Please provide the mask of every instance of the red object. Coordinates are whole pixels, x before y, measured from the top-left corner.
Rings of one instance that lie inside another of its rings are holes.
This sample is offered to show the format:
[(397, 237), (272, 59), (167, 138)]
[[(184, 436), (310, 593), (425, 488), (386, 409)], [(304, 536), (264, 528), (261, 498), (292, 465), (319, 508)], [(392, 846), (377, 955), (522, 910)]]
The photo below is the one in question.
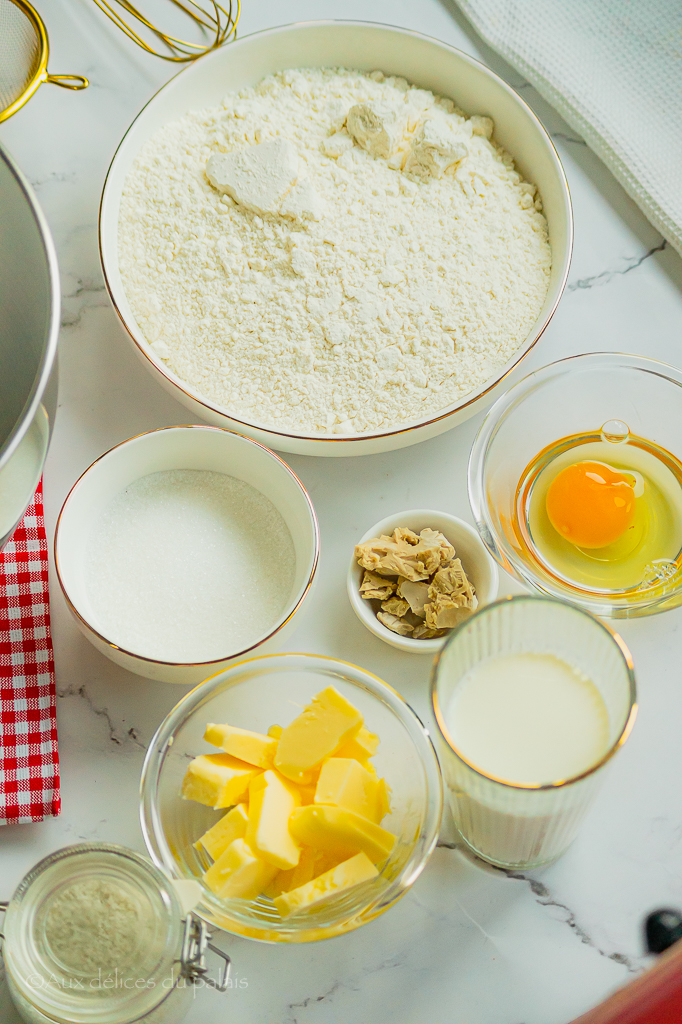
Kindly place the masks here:
[(655, 965), (644, 974), (620, 990), (599, 1006), (576, 1019), (572, 1024), (682, 1024), (682, 940), (659, 957)]
[(56, 718), (56, 699), (53, 650), (50, 631), (47, 544), (44, 525), (42, 479), (33, 500), (11, 538), (0, 553), (0, 825), (35, 822), (60, 814), (61, 807)]

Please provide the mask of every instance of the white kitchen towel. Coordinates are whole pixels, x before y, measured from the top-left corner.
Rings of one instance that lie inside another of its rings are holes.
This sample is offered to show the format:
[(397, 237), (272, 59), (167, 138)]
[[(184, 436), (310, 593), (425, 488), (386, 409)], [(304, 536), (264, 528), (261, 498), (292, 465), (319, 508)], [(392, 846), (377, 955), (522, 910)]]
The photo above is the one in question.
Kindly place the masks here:
[(662, 235), (682, 254), (682, 0), (456, 0), (483, 39), (521, 73), (552, 104), (604, 162)]

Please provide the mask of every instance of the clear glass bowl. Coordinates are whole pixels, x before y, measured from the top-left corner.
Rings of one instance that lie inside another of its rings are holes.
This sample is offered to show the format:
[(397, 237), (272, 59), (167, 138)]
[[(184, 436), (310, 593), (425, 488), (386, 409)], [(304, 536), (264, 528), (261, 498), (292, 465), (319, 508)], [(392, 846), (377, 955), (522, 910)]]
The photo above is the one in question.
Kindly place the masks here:
[(374, 761), (378, 774), (385, 777), (391, 791), (391, 812), (381, 824), (398, 837), (394, 849), (377, 878), (330, 899), (317, 908), (282, 920), (272, 901), (261, 897), (254, 901), (220, 899), (206, 888), (195, 912), (211, 924), (229, 932), (266, 941), (293, 942), (314, 941), (353, 930), (377, 917), (402, 897), (422, 871), (437, 841), (442, 811), (442, 784), (439, 764), (428, 733), (412, 709), (395, 690), (370, 673), (345, 662), (310, 654), (288, 654), (258, 657), (229, 668), (194, 689), (176, 705), (159, 728), (148, 749), (141, 780), (141, 823), (147, 847), (154, 862), (177, 879), (198, 879), (212, 862), (192, 845), (223, 813), (180, 798), (181, 783), (191, 757), (216, 750), (202, 739), (207, 721), (227, 723), (265, 733), (271, 724), (287, 725), (320, 689), (332, 684), (363, 713), (366, 726), (381, 738)]
[(503, 568), (534, 591), (566, 600), (600, 615), (617, 618), (635, 617), (670, 609), (682, 603), (682, 573), (677, 573), (662, 586), (642, 588), (636, 595), (605, 591), (599, 593), (562, 581), (531, 559), (515, 533), (514, 518), (517, 486), (527, 467), (541, 450), (565, 437), (598, 430), (609, 420), (621, 420), (627, 424), (631, 433), (653, 442), (682, 461), (682, 372), (667, 364), (622, 353), (591, 353), (557, 361), (525, 377), (494, 404), (484, 420), (471, 451), (468, 474), (469, 497), (478, 530), (490, 552)]

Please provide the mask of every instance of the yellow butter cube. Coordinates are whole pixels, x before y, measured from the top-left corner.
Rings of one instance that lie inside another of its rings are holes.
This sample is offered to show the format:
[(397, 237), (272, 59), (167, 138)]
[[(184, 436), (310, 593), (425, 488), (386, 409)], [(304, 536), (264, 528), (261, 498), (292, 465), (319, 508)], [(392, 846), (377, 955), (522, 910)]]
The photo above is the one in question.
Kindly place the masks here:
[(282, 917), (285, 917), (296, 911), (307, 909), (336, 894), (377, 876), (379, 872), (365, 853), (361, 852), (297, 888), (275, 897), (274, 902)]
[(317, 782), (310, 785), (306, 785), (298, 784), (297, 787), (300, 797), (300, 801), (301, 805), (305, 805), (313, 803), (315, 798), (315, 794), (317, 789)]
[(289, 824), (290, 833), (299, 844), (306, 845), (348, 856), (361, 851), (365, 853), (375, 863), (383, 862), (390, 853), (395, 843), (395, 836), (375, 823), (351, 811), (338, 807), (314, 804), (295, 809), (292, 813)]
[(193, 844), (198, 849), (204, 849), (216, 861), (234, 839), (241, 838), (245, 836), (248, 819), (247, 811), (242, 803), (234, 807)]
[(319, 851), (307, 847), (302, 849), (298, 864), (293, 868), (285, 872), (281, 872), (280, 879), (281, 891), (290, 891), (308, 882), (322, 872), (323, 868), (318, 866), (322, 856)]
[(309, 780), (309, 773), (320, 767), (325, 760), (334, 754), (341, 745), (356, 737), (363, 723), (362, 714), (333, 687), (329, 686), (315, 696), (311, 702), (297, 718), (282, 731), (273, 765), (286, 777), (295, 782), (305, 782)]
[(339, 859), (328, 853), (308, 847), (303, 847), (300, 852), (299, 862), (295, 867), (278, 873), (263, 894), (271, 898), (299, 887), (338, 863)]
[(265, 769), (272, 767), (273, 758), (277, 748), (278, 740), (258, 733), (224, 724), (217, 724), (209, 723), (204, 734), (205, 741), (221, 748), (227, 753), (257, 767)]
[(359, 731), (357, 737), (347, 742), (336, 752), (335, 756), (342, 758), (351, 758), (358, 761), (367, 767), (366, 762), (375, 754), (379, 744), (379, 737), (375, 734), (373, 734), (363, 726)]
[(283, 727), (275, 724), (269, 727), (267, 734), (270, 737), (278, 739), (280, 738), (283, 731)]
[[(291, 872), (281, 873), (286, 876), (281, 891), (287, 892), (300, 887), (318, 876), (334, 867), (344, 858), (332, 852), (303, 847), (300, 863)], [(307, 852), (307, 856), (303, 855)]]
[(385, 792), (378, 779), (372, 776), (357, 760), (335, 757), (328, 760), (322, 767), (317, 784), (314, 801), (317, 804), (325, 804), (346, 808), (378, 824), (385, 813)]
[(182, 786), (182, 798), (193, 800), (215, 809), (219, 809), (231, 806), (240, 801), (246, 793), (250, 782), (260, 771), (253, 766), (226, 753), (197, 756), (189, 765)]
[(268, 885), (263, 888), (262, 895), (272, 900), (287, 889), (285, 882), (294, 869), (288, 869), (285, 871), (277, 871), (274, 877)]
[(391, 791), (384, 778), (379, 778), (377, 774), (376, 770), (371, 762), (366, 762), (363, 766), (366, 770), (377, 783), (377, 793), (379, 808), (378, 815), (379, 824), (384, 816), (390, 812), (390, 795)]
[(272, 770), (268, 770), (254, 780), (249, 790), (249, 807), (246, 840), (257, 854), (280, 870), (296, 867), (299, 861), (300, 849), (289, 832), (289, 820), (293, 811), (300, 803), (300, 797), (296, 788)]
[(203, 879), (208, 888), (221, 898), (242, 898), (248, 900), (254, 900), (272, 880), (277, 872), (276, 867), (256, 856), (243, 837), (232, 841), (215, 863), (205, 872)]
[(386, 815), (390, 813), (390, 788), (386, 783), (385, 779), (378, 779), (377, 793), (378, 807), (378, 822), (380, 823)]

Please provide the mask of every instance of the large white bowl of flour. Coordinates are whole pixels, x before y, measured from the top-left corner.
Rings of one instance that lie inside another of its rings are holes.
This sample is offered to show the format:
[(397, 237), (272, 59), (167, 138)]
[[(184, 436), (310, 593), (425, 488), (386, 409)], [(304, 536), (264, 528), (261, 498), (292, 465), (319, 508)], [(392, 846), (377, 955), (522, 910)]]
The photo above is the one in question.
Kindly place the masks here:
[[(555, 310), (566, 282), (572, 246), (572, 210), (564, 172), (549, 136), (527, 105), (496, 75), (462, 52), (411, 31), (366, 23), (322, 22), (276, 28), (247, 37), (196, 62), (163, 87), (136, 118), (119, 146), (106, 179), (100, 211), (100, 249), (107, 287), (126, 331), (151, 372), (194, 413), (210, 423), (235, 429), (277, 450), (325, 456), (367, 454), (401, 448), (444, 432), (493, 401), (504, 379), (539, 339)], [(234, 166), (226, 171), (227, 185), (206, 172), (210, 161), (246, 154), (247, 186), (234, 189)], [(280, 203), (257, 185), (259, 153), (287, 195)], [(381, 123), (368, 142), (360, 123), (367, 112)], [(276, 150), (258, 149), (277, 140)]]

